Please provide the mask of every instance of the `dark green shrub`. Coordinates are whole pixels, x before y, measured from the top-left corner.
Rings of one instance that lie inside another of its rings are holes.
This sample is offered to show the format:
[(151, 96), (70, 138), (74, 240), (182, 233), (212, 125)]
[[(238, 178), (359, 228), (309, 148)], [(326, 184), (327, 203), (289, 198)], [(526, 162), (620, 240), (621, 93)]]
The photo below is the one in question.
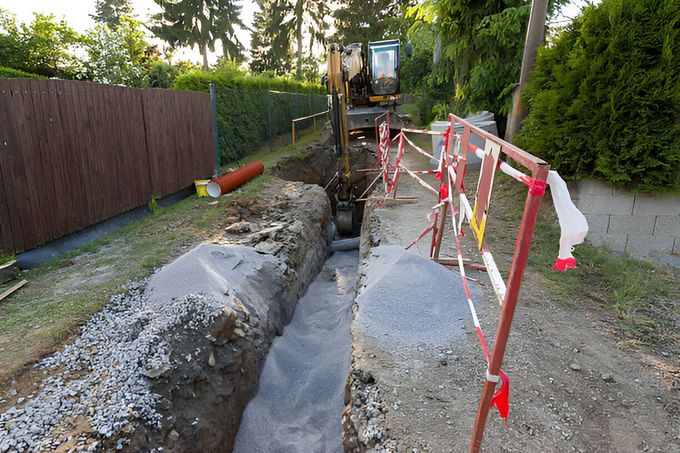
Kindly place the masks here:
[(325, 94), (325, 88), (319, 83), (313, 83), (301, 82), (286, 78), (278, 77), (272, 77), (264, 75), (250, 75), (238, 70), (230, 68), (224, 68), (208, 72), (197, 70), (190, 71), (177, 77), (172, 88), (179, 90), (208, 91), (209, 82), (214, 82), (218, 87), (233, 88), (252, 88), (288, 92), (315, 94)]
[(156, 88), (172, 88), (174, 82), (180, 70), (177, 67), (163, 61), (153, 61), (148, 66), (147, 71), (147, 75), (149, 79), (149, 87)]
[(7, 67), (0, 66), (0, 78), (44, 78), (46, 77), (36, 74), (34, 74), (19, 70)]
[(570, 178), (594, 177), (603, 178), (615, 186), (651, 192), (678, 191), (680, 186), (680, 3), (675, 0), (603, 0), (601, 4), (589, 7), (549, 46), (540, 51), (526, 93), (530, 113), (516, 139), (518, 145), (546, 159), (555, 170)]
[(233, 162), (254, 151), (259, 146), (282, 134), (291, 133), (291, 119), (325, 111), (327, 107), (325, 88), (319, 84), (300, 82), (291, 79), (261, 75), (249, 75), (237, 68), (227, 65), (212, 71), (190, 71), (176, 78), (173, 87), (178, 90), (209, 91), (209, 82), (216, 83), (218, 140), (223, 164)]
[(291, 133), (291, 119), (305, 116), (327, 110), (327, 101), (326, 96), (315, 94), (277, 92), (264, 89), (252, 88), (234, 88), (216, 87), (217, 105), (218, 140), (222, 158), (222, 163), (234, 162), (254, 151), (259, 146), (280, 135)]

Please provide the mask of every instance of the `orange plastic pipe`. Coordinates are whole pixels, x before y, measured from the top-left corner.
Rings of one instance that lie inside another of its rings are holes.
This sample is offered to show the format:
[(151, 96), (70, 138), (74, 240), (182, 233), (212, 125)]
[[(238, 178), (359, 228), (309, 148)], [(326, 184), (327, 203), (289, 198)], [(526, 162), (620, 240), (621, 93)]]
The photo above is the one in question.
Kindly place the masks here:
[(255, 161), (236, 170), (221, 176), (208, 183), (207, 187), (207, 191), (210, 196), (217, 199), (220, 195), (228, 193), (244, 184), (254, 178), (258, 176), (264, 172), (264, 165), (259, 161)]

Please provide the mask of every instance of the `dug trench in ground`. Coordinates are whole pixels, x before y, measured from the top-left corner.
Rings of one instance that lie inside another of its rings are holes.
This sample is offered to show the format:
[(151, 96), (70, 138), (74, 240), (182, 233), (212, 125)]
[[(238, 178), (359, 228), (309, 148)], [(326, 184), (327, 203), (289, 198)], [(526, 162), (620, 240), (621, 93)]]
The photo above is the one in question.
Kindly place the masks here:
[[(405, 174), (401, 174), (398, 194), (418, 196), (417, 202), (367, 206), (364, 220), (358, 290), (352, 324), (352, 372), (347, 384), (347, 404), (343, 419), (345, 451), (408, 452), (466, 452), (486, 368), (463, 293), (459, 274), (428, 261), (429, 235), (406, 255), (402, 247), (416, 238), (428, 223), (427, 217), (436, 199)], [(573, 301), (585, 298), (558, 292), (538, 273), (529, 269), (525, 276), (503, 366), (511, 381), (509, 422), (507, 429), (494, 408), (490, 411), (482, 450), (510, 452), (578, 452), (680, 451), (680, 403), (672, 386), (673, 370), (669, 353), (651, 355), (645, 350), (629, 350), (612, 331), (608, 314)], [(468, 275), (479, 280), (480, 284), (471, 283), (475, 305), (491, 348), (500, 308), (485, 273), (468, 270)], [(494, 211), (517, 219), (521, 213), (521, 201), (514, 211), (497, 208), (508, 200), (507, 193), (494, 193), (488, 229), (494, 229)], [(407, 152), (403, 161), (409, 169), (426, 169), (429, 161), (414, 152)], [(451, 231), (446, 230), (442, 255), (453, 258), (455, 249)], [(463, 240), (464, 256), (475, 259), (476, 251), (468, 238)], [(496, 256), (505, 278), (510, 257)], [(427, 149), (429, 138), (414, 137), (419, 145)], [(548, 195), (541, 209), (553, 209)], [(436, 188), (435, 179), (426, 178)]]
[[(293, 314), (296, 303), (322, 267), (332, 235), (329, 200), (320, 187), (272, 179), (258, 195), (237, 199), (227, 211), (226, 229), (158, 271), (147, 281), (132, 283), (84, 326), (79, 335), (62, 350), (39, 361), (32, 376), (34, 382), (11, 386), (2, 393), (0, 424), (0, 451), (69, 450), (107, 450), (112, 449), (182, 451), (228, 451), (232, 447), (243, 409), (256, 388), (260, 369), (273, 338), (281, 333)], [(325, 149), (310, 147), (320, 158)], [(340, 422), (339, 403), (336, 426), (338, 440)], [(312, 165), (319, 159), (315, 156), (308, 161)], [(347, 281), (342, 288), (354, 287)]]

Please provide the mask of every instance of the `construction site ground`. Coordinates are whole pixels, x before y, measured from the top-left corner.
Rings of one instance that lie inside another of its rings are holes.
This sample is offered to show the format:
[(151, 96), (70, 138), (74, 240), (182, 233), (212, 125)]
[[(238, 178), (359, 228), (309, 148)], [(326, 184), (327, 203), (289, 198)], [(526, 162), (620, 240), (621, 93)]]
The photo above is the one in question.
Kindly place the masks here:
[[(577, 247), (578, 269), (565, 274), (549, 270), (557, 252), (559, 233), (548, 194), (544, 202), (503, 368), (511, 378), (511, 413), (507, 429), (492, 410), (483, 444), (486, 451), (680, 451), (680, 403), (679, 288), (677, 271), (616, 255), (588, 245)], [(323, 192), (309, 185), (282, 182), (269, 173), (219, 201), (192, 198), (26, 274), (30, 284), (0, 305), (0, 415), (14, 407), (27, 407), (53, 372), (32, 365), (78, 340), (81, 326), (101, 310), (114, 295), (133, 300), (141, 282), (163, 266), (202, 243), (235, 244), (258, 248), (260, 254), (281, 255), (291, 270), (280, 277), (292, 287), (287, 296), (290, 300), (300, 289), (293, 272), (311, 260), (320, 271), (325, 247), (321, 245), (328, 217)], [(417, 202), (367, 208), (363, 226), (357, 297), (351, 329), (353, 337), (352, 367), (346, 400), (357, 416), (344, 424), (347, 446), (352, 429), (375, 450), (455, 452), (466, 450), (485, 366), (460, 290), (458, 274), (451, 272), (451, 330), (441, 343), (434, 333), (443, 331), (441, 321), (430, 331), (418, 316), (418, 303), (427, 308), (429, 294), (409, 301), (410, 319), (374, 312), (374, 319), (389, 337), (400, 336), (399, 325), (412, 329), (396, 346), (369, 338), (359, 326), (363, 290), (380, 271), (380, 256), (389, 257), (422, 231), (435, 198), (402, 174), (398, 194), (419, 196)], [(230, 344), (240, 351), (231, 355), (214, 344), (192, 356), (190, 364), (200, 364), (209, 381), (187, 382), (188, 389), (165, 376), (149, 378), (159, 393), (165, 384), (182, 398), (209, 402), (220, 378), (213, 370), (224, 371), (228, 383), (219, 401), (234, 401), (229, 409), (242, 408), (257, 382), (257, 364), (261, 364), (273, 332), (281, 334), (281, 325), (265, 331), (240, 311), (223, 326)], [(163, 445), (168, 452), (189, 446), (217, 452), (227, 422), (216, 411), (212, 419), (165, 424), (156, 435), (138, 429), (97, 444), (99, 449), (143, 445)], [(499, 175), (495, 186), (488, 228), (492, 249), (504, 277), (507, 273), (526, 189)], [(335, 165), (330, 148), (303, 142), (300, 146), (262, 154), (275, 175), (321, 185), (329, 180)], [(484, 273), (472, 272), (474, 297), (487, 338), (492, 342), (499, 309)], [(62, 451), (92, 445), (98, 435), (83, 421), (72, 419), (61, 425)], [(408, 152), (405, 162), (409, 168), (427, 169), (428, 160)], [(230, 415), (227, 442), (233, 442), (240, 413)], [(452, 237), (447, 231), (443, 256), (453, 256)], [(428, 237), (412, 253), (426, 256)], [(475, 258), (475, 248), (465, 241), (466, 257)], [(429, 148), (429, 138), (414, 137), (421, 146)], [(240, 356), (254, 367), (239, 370)], [(82, 379), (85, 369), (72, 373), (70, 379)], [(182, 417), (199, 417), (192, 406)], [(311, 268), (305, 270), (304, 283), (311, 281)], [(159, 412), (167, 414), (170, 406), (159, 404)], [(246, 383), (230, 380), (240, 373)], [(473, 187), (477, 177), (470, 173), (468, 180)], [(439, 308), (447, 301), (437, 294)], [(418, 328), (426, 341), (417, 339)], [(371, 145), (371, 135), (362, 140)], [(49, 423), (49, 413), (40, 420)]]
[[(558, 250), (558, 233), (549, 192), (545, 196), (529, 267), (526, 272), (503, 366), (511, 381), (510, 416), (507, 428), (492, 408), (484, 439), (484, 451), (521, 452), (579, 452), (680, 451), (680, 399), (678, 331), (678, 275), (670, 269), (662, 269), (585, 245), (576, 248), (580, 268), (566, 275), (549, 269)], [(425, 227), (436, 198), (404, 173), (400, 178), (397, 195), (418, 197), (416, 202), (387, 203), (383, 208), (367, 207), (364, 222), (361, 277), (353, 325), (352, 420), (360, 441), (378, 451), (459, 452), (467, 449), (486, 366), (461, 288), (460, 275), (451, 270), (450, 311), (466, 315), (451, 319), (451, 335), (432, 342), (429, 334), (438, 328), (431, 312), (441, 297), (438, 273), (430, 271), (430, 288), (421, 288), (420, 297), (402, 289), (415, 300), (400, 299), (399, 303), (412, 308), (411, 331), (422, 330), (421, 338), (406, 332), (377, 333), (362, 326), (362, 293), (380, 278), (372, 267), (385, 261), (386, 246), (409, 244)], [(488, 224), (491, 246), (504, 278), (506, 278), (526, 189), (515, 181), (501, 176), (495, 185)], [(485, 271), (467, 271), (482, 284), (471, 283), (474, 300), (487, 338), (492, 344), (500, 308)], [(413, 151), (405, 153), (404, 163), (411, 170), (428, 169), (428, 159)], [(464, 256), (482, 264), (468, 232), (463, 240)], [(443, 256), (456, 257), (450, 225), (444, 236)], [(427, 258), (430, 236), (426, 236), (411, 252)], [(467, 175), (467, 189), (474, 192), (477, 176), (474, 172)], [(415, 137), (420, 146), (427, 149), (430, 137)], [(426, 175), (425, 179), (435, 188), (438, 181)]]

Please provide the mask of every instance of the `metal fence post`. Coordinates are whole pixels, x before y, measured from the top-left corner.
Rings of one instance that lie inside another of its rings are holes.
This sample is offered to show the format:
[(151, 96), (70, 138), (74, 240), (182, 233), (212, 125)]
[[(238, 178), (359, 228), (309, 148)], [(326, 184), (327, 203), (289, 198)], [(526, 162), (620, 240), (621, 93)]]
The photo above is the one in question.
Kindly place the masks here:
[(273, 132), (272, 127), (273, 129), (272, 118), (272, 92), (269, 90), (267, 90), (267, 107), (268, 129), (268, 137), (269, 147), (270, 153), (273, 149)]
[(215, 166), (213, 178), (220, 175), (221, 163), (221, 154), (219, 144), (219, 137), (217, 117), (217, 110), (216, 93), (215, 84), (212, 82), (209, 83), (209, 88), (211, 103), (211, 117), (213, 129), (213, 133), (215, 149)]

